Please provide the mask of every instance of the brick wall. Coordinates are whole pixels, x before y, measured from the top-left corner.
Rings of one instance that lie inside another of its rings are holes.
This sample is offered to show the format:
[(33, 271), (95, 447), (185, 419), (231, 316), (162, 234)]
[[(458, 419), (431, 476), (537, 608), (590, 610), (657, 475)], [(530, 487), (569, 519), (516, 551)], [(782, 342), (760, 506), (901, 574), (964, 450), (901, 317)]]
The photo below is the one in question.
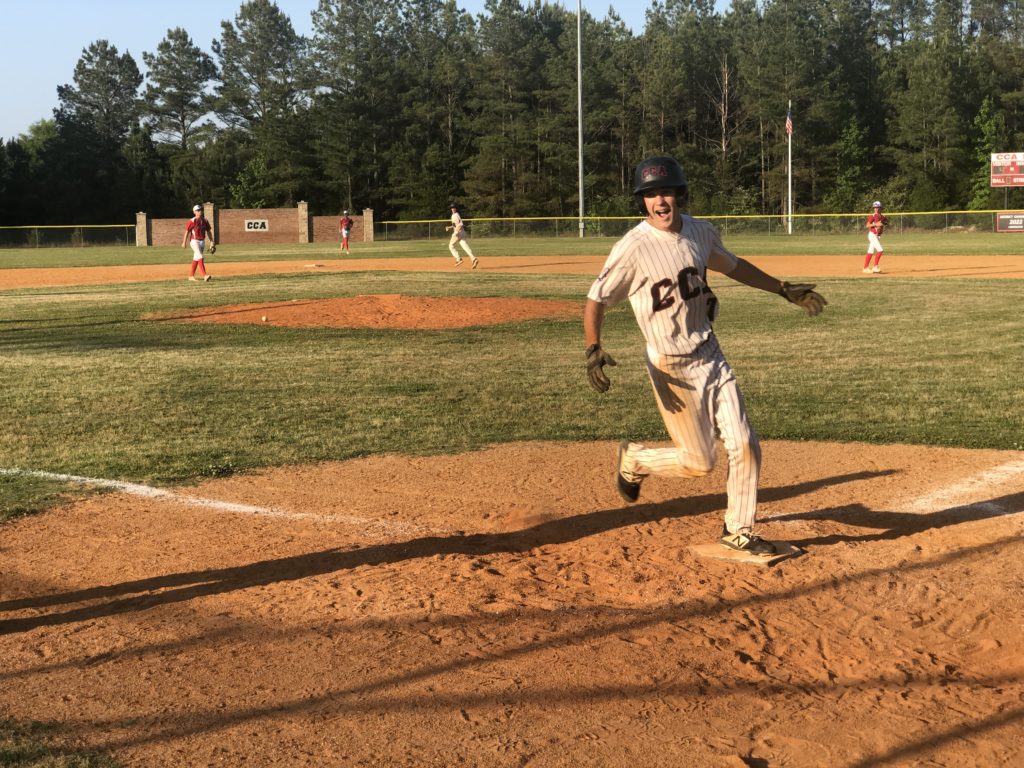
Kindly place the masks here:
[[(313, 216), (312, 235), (313, 243), (340, 243), (339, 223), (342, 215), (335, 216)], [(362, 216), (349, 214), (353, 221), (352, 230), (350, 234), (350, 243), (364, 242), (364, 225)]]
[(149, 223), (150, 245), (180, 245), (185, 232), (185, 228), (190, 217), (183, 217), (179, 219), (151, 219)]
[(298, 209), (218, 209), (214, 226), (217, 242), (227, 244), (291, 244), (300, 242), (300, 218)]
[[(340, 243), (338, 224), (341, 216), (309, 216), (307, 203), (301, 201), (296, 208), (254, 209), (221, 209), (210, 203), (204, 203), (204, 214), (211, 223), (217, 244), (285, 244), (306, 242), (325, 243)], [(190, 216), (170, 219), (151, 219), (144, 213), (137, 213), (137, 245), (180, 246)], [(350, 242), (373, 241), (373, 211), (367, 208), (362, 216), (349, 214), (354, 221)]]

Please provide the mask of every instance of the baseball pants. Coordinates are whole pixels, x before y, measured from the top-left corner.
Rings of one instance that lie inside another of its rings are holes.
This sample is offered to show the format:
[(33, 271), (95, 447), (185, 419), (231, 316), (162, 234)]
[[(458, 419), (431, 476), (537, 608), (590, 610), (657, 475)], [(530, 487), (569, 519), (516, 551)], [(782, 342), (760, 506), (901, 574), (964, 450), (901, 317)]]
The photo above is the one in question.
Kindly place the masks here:
[(873, 232), (868, 232), (868, 247), (867, 252), (869, 255), (875, 253), (881, 254), (883, 250), (879, 235)]
[(473, 253), (463, 232), (455, 232), (451, 237), (449, 244), (449, 249), (454, 258), (458, 261), (462, 258), (455, 247), (457, 243), (467, 255), (473, 260), (476, 258)]
[(711, 337), (691, 356), (662, 356), (647, 350), (647, 365), (659, 410), (674, 447), (648, 448), (641, 444), (631, 443), (623, 458), (622, 470), (627, 479), (636, 482), (651, 474), (692, 478), (704, 476), (714, 468), (717, 457), (717, 438), (721, 436), (728, 458), (726, 527), (731, 533), (750, 532), (755, 522), (761, 455), (759, 441), (748, 420), (743, 399), (734, 375), (715, 338)]

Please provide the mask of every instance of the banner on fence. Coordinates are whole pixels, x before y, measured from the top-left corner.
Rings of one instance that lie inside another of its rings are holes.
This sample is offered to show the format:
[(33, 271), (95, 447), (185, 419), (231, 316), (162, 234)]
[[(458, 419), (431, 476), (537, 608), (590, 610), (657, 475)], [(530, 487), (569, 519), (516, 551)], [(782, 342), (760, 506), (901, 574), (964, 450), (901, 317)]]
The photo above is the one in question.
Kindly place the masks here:
[(996, 213), (996, 232), (1024, 232), (1024, 211), (1006, 211)]

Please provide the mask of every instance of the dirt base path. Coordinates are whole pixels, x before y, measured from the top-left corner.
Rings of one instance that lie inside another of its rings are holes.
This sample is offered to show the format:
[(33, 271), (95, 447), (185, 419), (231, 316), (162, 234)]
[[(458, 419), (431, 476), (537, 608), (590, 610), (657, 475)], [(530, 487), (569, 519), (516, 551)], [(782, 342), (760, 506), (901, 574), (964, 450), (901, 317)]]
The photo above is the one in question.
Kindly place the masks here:
[(769, 568), (696, 558), (687, 546), (715, 540), (724, 510), (724, 469), (696, 481), (649, 480), (639, 504), (623, 508), (611, 484), (614, 444), (514, 444), (450, 458), (381, 457), (238, 476), (180, 490), (186, 497), (156, 500), (121, 493), (95, 497), (5, 527), (0, 615), (0, 710), (12, 718), (57, 720), (67, 738), (140, 766), (454, 765), (625, 766), (640, 760), (658, 766), (1009, 765), (1024, 761), (1024, 566), (1024, 458), (1013, 452), (767, 442), (762, 490), (765, 535), (797, 544), (806, 554)]
[[(99, 267), (0, 269), (0, 289), (172, 280), (187, 278), (189, 264)], [(347, 271), (468, 271), (468, 265), (456, 268), (449, 257), (430, 258), (301, 260), (246, 262), (219, 262), (211, 260), (207, 267), (214, 280), (254, 274)], [(973, 256), (968, 259), (958, 256), (911, 256), (885, 255), (884, 272), (878, 275), (862, 275), (866, 279), (883, 279), (889, 277), (1024, 277), (1024, 255)], [(482, 257), (477, 272), (567, 273), (597, 275), (607, 254), (590, 256)], [(781, 277), (814, 275), (823, 277), (861, 275), (862, 256), (838, 257), (833, 256), (752, 256), (748, 259), (773, 274)]]

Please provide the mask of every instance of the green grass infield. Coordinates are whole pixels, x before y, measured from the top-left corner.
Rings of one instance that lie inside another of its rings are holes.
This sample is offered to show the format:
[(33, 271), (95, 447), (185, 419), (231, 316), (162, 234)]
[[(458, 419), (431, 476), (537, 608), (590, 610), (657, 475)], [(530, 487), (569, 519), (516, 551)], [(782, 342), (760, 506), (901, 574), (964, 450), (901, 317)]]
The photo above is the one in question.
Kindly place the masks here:
[(8, 720), (0, 720), (0, 766), (12, 768), (118, 768), (120, 764), (105, 756), (90, 752), (66, 749), (55, 746), (51, 743), (59, 732), (59, 725), (34, 722), (24, 723)]
[[(352, 255), (339, 254), (337, 243), (250, 246), (228, 244), (220, 246), (210, 262), (331, 259), (408, 258), (448, 256), (447, 237), (428, 240), (394, 240), (352, 244)], [(192, 253), (179, 247), (96, 246), (90, 247), (0, 249), (0, 268), (103, 266), (189, 263)], [(1024, 253), (1024, 235), (977, 232), (924, 232), (906, 233), (890, 232), (885, 235), (886, 250), (903, 255), (961, 255), (965, 257), (991, 255)], [(727, 246), (739, 254), (749, 256), (794, 255), (834, 256), (840, 258), (862, 255), (866, 246), (866, 236), (858, 234), (804, 234), (789, 236), (782, 234), (739, 234), (723, 230), (723, 238)], [(471, 237), (474, 252), (481, 256), (572, 255), (607, 255), (618, 237)]]
[[(584, 374), (580, 319), (534, 321), (442, 331), (340, 329), (170, 323), (139, 319), (146, 313), (237, 303), (382, 294), (572, 299), (583, 303), (589, 276), (455, 273), (355, 272), (257, 276), (210, 283), (200, 291), (184, 281), (0, 292), (0, 467), (158, 484), (180, 483), (262, 467), (390, 453), (430, 454), (458, 452), (515, 440), (666, 439), (642, 361), (642, 341), (628, 304), (609, 311), (603, 342), (620, 364), (609, 371), (614, 385), (604, 397), (590, 390)], [(755, 427), (762, 438), (920, 444), (1022, 450), (1023, 390), (1014, 382), (1024, 356), (1024, 281), (961, 279), (814, 280), (831, 304), (820, 317), (810, 318), (778, 298), (719, 277), (712, 283), (723, 307), (715, 329), (739, 379)], [(43, 508), (76, 488), (35, 476), (0, 477), (0, 518)]]

